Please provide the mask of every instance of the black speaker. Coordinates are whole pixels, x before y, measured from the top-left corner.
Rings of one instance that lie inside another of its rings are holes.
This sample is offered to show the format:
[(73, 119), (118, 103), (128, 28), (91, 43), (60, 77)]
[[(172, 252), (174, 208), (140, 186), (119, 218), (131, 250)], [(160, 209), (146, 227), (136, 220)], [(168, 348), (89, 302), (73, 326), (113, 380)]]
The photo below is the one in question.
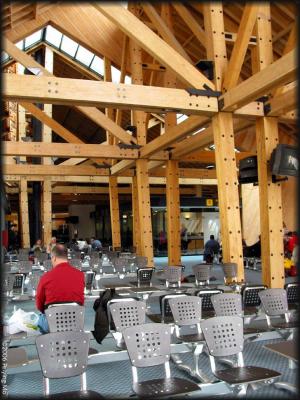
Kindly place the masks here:
[(239, 165), (239, 170), (252, 169), (257, 169), (257, 156), (251, 156), (253, 157), (248, 157), (244, 159), (240, 160)]
[(239, 175), (239, 179), (238, 179), (241, 184), (244, 183), (257, 183), (258, 181), (258, 174), (257, 169), (253, 168), (254, 169), (249, 168), (251, 169), (240, 170)]

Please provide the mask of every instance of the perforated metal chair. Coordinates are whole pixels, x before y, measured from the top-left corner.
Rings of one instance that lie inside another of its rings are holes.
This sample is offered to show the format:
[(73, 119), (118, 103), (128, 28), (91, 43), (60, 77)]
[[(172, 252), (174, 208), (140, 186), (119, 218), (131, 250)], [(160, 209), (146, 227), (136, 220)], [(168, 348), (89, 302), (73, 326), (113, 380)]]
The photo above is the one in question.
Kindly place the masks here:
[(15, 278), (14, 274), (9, 273), (5, 273), (4, 276), (2, 287), (2, 292), (4, 295), (4, 297), (8, 298), (12, 297), (13, 288), (14, 284)]
[(170, 323), (174, 323), (174, 320), (172, 312), (170, 307), (169, 300), (180, 296), (187, 296), (187, 294), (179, 293), (175, 293), (171, 295), (165, 294), (159, 297), (160, 313), (161, 314), (148, 314), (148, 318), (152, 321), (155, 322)]
[(35, 257), (39, 260), (38, 261), (39, 263), (43, 263), (46, 260), (48, 260), (48, 254), (46, 253), (40, 252), (39, 251)]
[(18, 274), (14, 274), (14, 280), (13, 287), (13, 291), (18, 293), (23, 294), (24, 292), (25, 275), (22, 273), (16, 273)]
[[(86, 375), (89, 345), (89, 334), (84, 332), (55, 332), (36, 337), (36, 345), (43, 375), (44, 389), (44, 394), (47, 398), (72, 399), (84, 398), (97, 399), (104, 399), (96, 392), (87, 390)], [(50, 384), (49, 379), (58, 378), (70, 378), (68, 377), (80, 376), (81, 386), (80, 391), (66, 392), (49, 396), (50, 390)]]
[(42, 275), (38, 273), (33, 273), (35, 274), (31, 274), (29, 278), (31, 287), (32, 287), (32, 296), (34, 297), (36, 296), (36, 292), (40, 279)]
[(199, 296), (202, 300), (202, 316), (203, 318), (207, 318), (215, 315), (215, 313), (213, 305), (211, 301), (211, 296), (215, 295), (216, 294), (223, 293), (223, 289), (204, 289), (204, 288), (197, 291), (196, 290), (195, 295)]
[[(220, 316), (208, 319), (202, 322), (201, 325), (209, 353), (210, 366), (213, 373), (217, 378), (227, 383), (237, 395), (245, 395), (249, 384), (253, 390), (258, 389), (263, 383), (270, 384), (273, 380), (281, 375), (279, 372), (269, 369), (253, 366), (245, 366), (243, 356), (244, 339), (243, 338), (243, 319), (239, 316)], [(234, 366), (224, 369), (218, 369), (216, 363), (218, 358), (233, 356), (237, 358), (234, 362)]]
[(235, 263), (224, 263), (222, 264), (221, 265), (223, 270), (224, 276), (224, 280), (225, 284), (229, 284), (229, 286), (232, 282), (235, 283), (237, 282), (237, 264)]
[(76, 303), (63, 303), (61, 304), (53, 304), (49, 305), (45, 312), (49, 327), (50, 332), (84, 331), (84, 307), (79, 305)]
[(29, 259), (29, 253), (30, 249), (29, 248), (25, 248), (23, 249), (19, 249), (18, 256), (18, 261), (28, 261)]
[(25, 261), (20, 261), (19, 264), (19, 272), (25, 274), (25, 275), (31, 272), (32, 272), (32, 263), (33, 265), (32, 261), (28, 261), (29, 260)]
[(195, 276), (195, 285), (198, 286), (208, 285), (211, 275), (211, 270), (212, 264), (198, 264), (191, 267), (193, 268), (193, 272)]
[(78, 250), (78, 251), (73, 250), (71, 251), (70, 252), (71, 259), (80, 259), (81, 261), (81, 251)]
[[(142, 325), (130, 327), (124, 330), (124, 337), (132, 367), (133, 383), (132, 388), (137, 396), (143, 398), (150, 398), (168, 396), (170, 397), (179, 394), (187, 393), (195, 391), (200, 391), (200, 387), (195, 383), (179, 378), (172, 378), (171, 375), (169, 362), (170, 358), (170, 327), (164, 324), (149, 323)], [(165, 373), (165, 378), (148, 380), (139, 383), (138, 378), (138, 368), (158, 366), (159, 365), (164, 365)]]
[(95, 277), (95, 272), (91, 271), (86, 271), (85, 273), (84, 271), (85, 285), (85, 290), (88, 294), (92, 294), (92, 290)]
[(263, 285), (245, 285), (242, 289), (241, 293), (242, 295), (242, 299), (243, 305), (244, 315), (251, 314), (257, 314), (261, 301), (258, 294), (261, 290), (263, 290), (267, 289), (267, 286)]
[(284, 289), (285, 289), (287, 293), (287, 297), (288, 305), (289, 309), (294, 310), (292, 309), (297, 309), (299, 305), (299, 291), (300, 287), (299, 283), (295, 282), (291, 283), (289, 283), (285, 284)]
[[(183, 342), (190, 343), (193, 352), (194, 364), (193, 368), (190, 367), (182, 363), (182, 361), (178, 355), (172, 356), (172, 360), (179, 368), (189, 372), (193, 376), (198, 378), (202, 382), (208, 382), (209, 380), (199, 368), (199, 357), (202, 352), (204, 344), (204, 338), (201, 329), (200, 324), (202, 313), (202, 309), (201, 305), (202, 299), (197, 296), (178, 296), (180, 297), (172, 298), (168, 301), (174, 318), (175, 326), (175, 333), (177, 338)], [(191, 328), (197, 326), (193, 333), (185, 334), (181, 333), (181, 328), (187, 327)]]
[[(135, 305), (138, 299), (133, 297), (127, 297), (125, 298), (121, 298), (113, 299), (107, 302), (107, 311), (109, 330), (116, 342), (117, 348), (122, 349), (126, 349), (122, 331), (121, 329), (117, 329), (111, 311), (114, 306), (116, 320), (117, 318), (118, 327), (121, 327), (121, 316), (118, 317), (117, 315), (124, 307), (124, 310), (129, 309), (130, 305), (133, 304)], [(139, 318), (139, 314), (135, 312), (135, 308), (132, 311), (132, 318)], [(141, 302), (141, 307), (145, 307), (145, 303)], [(146, 322), (145, 321), (145, 316), (144, 319), (142, 323)], [(115, 307), (118, 303), (119, 307)], [(139, 311), (141, 309), (137, 306)], [(126, 321), (122, 322), (126, 324)], [(130, 324), (126, 326), (131, 326)]]
[(145, 286), (152, 286), (152, 282), (151, 281), (153, 273), (153, 268), (141, 268), (137, 270), (137, 279), (138, 287)]
[(148, 264), (148, 258), (144, 256), (136, 256), (135, 261), (136, 265), (138, 269), (142, 268), (146, 268)]
[[(287, 293), (285, 289), (277, 288), (267, 289), (258, 293), (261, 300), (262, 305), (266, 315), (266, 318), (269, 329), (277, 329), (279, 334), (286, 338), (284, 334), (279, 331), (282, 330), (288, 330), (296, 328), (299, 325), (297, 321), (290, 321), (290, 317), (288, 308)], [(281, 317), (284, 316), (284, 322), (278, 322), (278, 317)]]
[(47, 259), (48, 260), (43, 261), (43, 266), (45, 271), (50, 271), (52, 268), (53, 267), (52, 264), (51, 260)]
[(170, 285), (171, 283), (174, 287), (174, 284), (178, 286), (179, 287), (181, 287), (181, 284), (182, 270), (181, 266), (168, 266), (164, 268), (164, 274), (166, 282), (166, 287), (168, 288)]
[(77, 258), (71, 258), (73, 259), (69, 260), (70, 265), (71, 265), (76, 268), (79, 269), (81, 269), (82, 265), (82, 263), (81, 259)]
[(113, 266), (116, 272), (120, 275), (125, 275), (126, 273), (126, 269), (128, 265), (128, 261), (126, 258), (120, 257), (118, 258), (114, 258), (113, 261)]

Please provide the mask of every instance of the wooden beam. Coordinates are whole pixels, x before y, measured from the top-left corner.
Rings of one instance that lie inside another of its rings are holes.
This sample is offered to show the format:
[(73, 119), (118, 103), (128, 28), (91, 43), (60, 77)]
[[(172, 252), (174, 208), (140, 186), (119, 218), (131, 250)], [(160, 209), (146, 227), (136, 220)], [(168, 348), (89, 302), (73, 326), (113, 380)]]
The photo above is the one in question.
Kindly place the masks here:
[[(244, 281), (244, 273), (241, 230), (241, 225), (239, 203), (238, 181), (235, 155), (234, 138), (233, 117), (231, 113), (224, 113), (220, 112), (212, 118), (212, 128), (215, 147), (216, 169), (218, 185), (218, 200), (221, 226), (222, 248), (223, 262), (232, 262), (237, 264), (237, 279), (240, 283)], [(203, 4), (205, 29), (207, 36), (207, 40), (210, 44), (207, 48), (207, 57), (215, 62), (215, 84), (217, 90), (221, 90), (224, 75), (228, 65), (227, 62), (226, 45), (224, 35), (224, 16), (222, 3), (209, 2)]]
[[(10, 76), (14, 74), (3, 74), (3, 81), (4, 83), (3, 98), (10, 101), (35, 101), (45, 103), (68, 105), (77, 105), (111, 107), (111, 106), (128, 109), (129, 108), (151, 112), (156, 110), (160, 112), (173, 111), (185, 113), (212, 115), (218, 111), (217, 98), (206, 96), (191, 96), (184, 90), (136, 85), (116, 84), (108, 82), (99, 82), (86, 80), (62, 78), (50, 77), (39, 77), (26, 75), (22, 76)], [(110, 121), (111, 125), (116, 125), (114, 122), (106, 118), (103, 113), (103, 119)], [(126, 137), (131, 136), (126, 133)]]
[(43, 229), (43, 243), (50, 243), (50, 242), (52, 235), (52, 187), (51, 180), (45, 178), (43, 182), (42, 203), (42, 207)]
[(188, 61), (191, 62), (190, 58), (183, 48), (174, 35), (172, 31), (169, 27), (156, 11), (154, 7), (150, 3), (146, 2), (142, 4), (143, 10), (155, 27), (157, 31), (161, 36), (164, 40), (167, 43), (177, 52)]
[(151, 155), (160, 150), (166, 149), (167, 148), (177, 141), (183, 138), (189, 134), (194, 132), (202, 126), (208, 123), (209, 119), (205, 117), (192, 116), (187, 119), (181, 123), (173, 127), (165, 134), (158, 137), (147, 144), (140, 150), (140, 158), (147, 158)]
[(12, 165), (2, 165), (4, 175), (5, 174), (18, 175), (43, 175), (47, 176), (52, 175), (75, 175), (94, 176), (92, 175), (101, 176), (109, 176), (109, 170), (100, 168), (81, 166), (67, 166), (45, 165), (35, 165), (31, 164), (25, 165), (18, 164)]
[(132, 202), (133, 224), (133, 246), (136, 247), (136, 254), (141, 254), (141, 241), (140, 220), (139, 215), (138, 198), (137, 177), (133, 175), (132, 180), (132, 186), (131, 184), (132, 192)]
[(266, 107), (271, 110), (266, 114), (269, 116), (278, 116), (289, 112), (293, 110), (298, 106), (297, 87), (295, 86), (290, 89), (276, 96), (266, 103)]
[(244, 81), (242, 83), (231, 89), (219, 98), (219, 102), (221, 106), (221, 111), (233, 111), (266, 94), (272, 89), (295, 80), (297, 68), (296, 55), (296, 50), (293, 50), (288, 53), (262, 70), (258, 72), (251, 77)]
[(95, 3), (93, 6), (102, 13), (132, 39), (136, 41), (139, 45), (156, 59), (163, 65), (175, 73), (182, 82), (189, 86), (200, 88), (206, 85), (213, 90), (214, 86), (209, 80), (172, 48), (160, 38), (136, 17), (132, 13), (121, 6), (114, 4)]
[[(77, 107), (75, 108), (85, 115), (93, 121), (98, 125), (109, 131), (123, 142), (129, 144), (133, 142), (136, 143), (135, 139), (131, 137), (128, 133), (115, 123), (107, 118), (105, 116), (101, 111), (96, 108), (86, 107)], [(52, 77), (54, 76), (41, 65), (35, 61), (32, 57), (21, 50), (10, 41), (7, 38), (3, 37), (3, 46), (6, 52), (17, 61), (23, 65), (33, 73), (34, 75), (48, 77)]]
[(118, 194), (118, 188), (117, 177), (110, 176), (109, 179), (109, 187), (110, 209), (111, 226), (112, 238), (112, 242), (113, 248), (117, 247), (121, 247), (120, 221), (119, 201)]
[[(278, 122), (277, 118), (271, 117), (257, 118), (256, 125), (256, 134), (259, 190), (261, 237), (262, 280), (262, 283), (266, 285), (270, 288), (283, 288), (285, 280), (284, 273), (283, 228), (282, 205), (282, 196), (280, 183), (273, 183), (270, 163), (271, 154), (279, 142), (278, 129)], [(263, 39), (259, 42), (256, 49), (258, 61), (261, 61), (254, 66), (259, 72), (255, 75), (269, 70), (276, 62), (272, 64), (273, 56), (271, 34), (271, 13), (270, 4), (264, 3), (260, 8), (260, 17), (257, 21), (256, 27), (258, 36)], [(282, 60), (293, 52), (290, 52), (280, 59)]]
[(228, 64), (227, 70), (224, 77), (223, 88), (226, 91), (234, 87), (238, 82), (243, 63), (246, 53), (248, 46), (249, 41), (253, 31), (253, 29), (256, 19), (258, 8), (258, 3), (250, 3), (245, 5), (241, 21), (239, 27), (236, 40), (231, 54), (230, 60)]
[(28, 199), (28, 195), (27, 180), (21, 177), (20, 182), (20, 191), (19, 202), (20, 206), (21, 234), (21, 244), (23, 248), (30, 248), (30, 243), (29, 224), (29, 220)]
[(55, 157), (96, 158), (133, 159), (138, 159), (138, 150), (132, 149), (120, 149), (118, 145), (96, 144), (52, 143), (50, 147), (48, 143), (38, 142), (15, 142), (5, 141), (3, 144), (3, 155), (26, 156), (33, 156), (35, 155), (41, 157)]
[(175, 2), (171, 4), (175, 9), (178, 14), (186, 24), (188, 28), (192, 31), (194, 35), (203, 47), (206, 48), (207, 43), (206, 42), (206, 36), (205, 32), (197, 21), (186, 7), (184, 4)]

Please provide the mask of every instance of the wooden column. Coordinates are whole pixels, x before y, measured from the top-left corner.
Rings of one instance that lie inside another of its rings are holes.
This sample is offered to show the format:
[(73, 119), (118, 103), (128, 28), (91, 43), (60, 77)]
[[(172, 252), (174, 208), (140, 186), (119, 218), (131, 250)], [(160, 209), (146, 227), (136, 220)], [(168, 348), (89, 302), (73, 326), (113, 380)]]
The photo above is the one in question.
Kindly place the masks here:
[[(22, 139), (26, 137), (26, 117), (25, 108), (23, 108), (19, 103), (18, 106), (18, 136), (17, 134), (18, 139), (16, 140), (20, 141), (24, 141)], [(24, 74), (24, 66), (19, 63), (17, 63), (17, 74)], [(20, 161), (26, 161), (26, 157), (24, 156), (20, 156)]]
[[(111, 61), (106, 57), (104, 57), (104, 81), (109, 82), (113, 81), (112, 80), (111, 67)], [(114, 120), (114, 109), (112, 108), (105, 108), (105, 115), (109, 118), (113, 120)], [(113, 135), (108, 131), (106, 131), (107, 140), (108, 144), (113, 144)]]
[(117, 247), (121, 247), (120, 223), (119, 205), (118, 190), (117, 176), (110, 176), (109, 179), (109, 187), (110, 209), (111, 224), (112, 238), (112, 244), (114, 248)]
[[(218, 180), (218, 192), (220, 216), (221, 234), (223, 254), (223, 262), (232, 262), (237, 263), (238, 267), (237, 279), (240, 282), (244, 281), (244, 272), (242, 248), (241, 223), (239, 205), (238, 181), (236, 167), (236, 162), (234, 146), (234, 135), (232, 114), (220, 112), (212, 118), (212, 123), (215, 147), (217, 180)], [(224, 77), (227, 67), (227, 57), (224, 30), (224, 20), (222, 3), (218, 2), (204, 3), (204, 14), (205, 30), (207, 37), (207, 58), (214, 61), (215, 80), (216, 90), (221, 90)]]
[(50, 243), (52, 235), (52, 188), (51, 179), (49, 178), (45, 178), (43, 182), (42, 203), (43, 226), (43, 242), (45, 245), (49, 243)]
[(167, 217), (167, 227), (168, 249), (168, 265), (181, 265), (181, 247), (180, 224), (180, 205), (179, 182), (179, 176), (178, 161), (172, 160), (168, 160), (166, 164), (166, 195)]
[(27, 180), (21, 177), (20, 182), (19, 200), (20, 208), (20, 217), (21, 225), (20, 223), (21, 239), (21, 246), (24, 248), (29, 248), (30, 246), (29, 224), (28, 207), (28, 195)]
[[(166, 204), (167, 228), (168, 250), (168, 265), (181, 265), (181, 247), (180, 224), (180, 206), (179, 183), (179, 176), (178, 161), (170, 160), (166, 162)], [(172, 32), (173, 32), (170, 8), (170, 4), (166, 3), (162, 3), (161, 16)], [(165, 118), (165, 133), (166, 133), (177, 124), (177, 120), (176, 113), (166, 113)], [(169, 70), (167, 70), (164, 75), (164, 86), (175, 88), (177, 85), (176, 76)]]
[[(51, 73), (53, 73), (53, 61), (54, 54), (52, 50), (48, 47), (46, 45), (45, 50), (45, 68)], [(45, 124), (43, 124), (42, 135), (42, 141), (47, 143), (51, 143), (52, 141), (52, 129), (48, 126)], [(44, 104), (44, 111), (48, 116), (52, 118), (52, 104)], [(47, 165), (51, 165), (52, 161), (51, 157), (43, 157), (43, 164)]]
[(133, 244), (136, 248), (136, 252), (137, 254), (141, 254), (141, 249), (140, 236), (141, 238), (140, 231), (139, 221), (138, 200), (137, 179), (137, 177), (133, 175), (132, 180), (132, 204), (133, 224)]
[[(260, 205), (262, 264), (262, 283), (271, 288), (282, 288), (285, 282), (284, 273), (283, 230), (282, 204), (281, 183), (272, 183), (272, 177), (270, 169), (270, 159), (272, 151), (277, 145), (279, 141), (278, 134), (278, 122), (277, 118), (271, 117), (263, 117), (256, 120), (256, 133), (257, 151)], [(259, 9), (256, 27), (256, 34), (258, 38), (256, 49), (256, 62), (251, 63), (257, 72), (268, 66), (273, 60), (271, 22), (270, 4), (263, 2)]]
[[(135, 215), (137, 210), (133, 205), (134, 222), (138, 218), (139, 222), (138, 224), (139, 228), (137, 232), (135, 232), (135, 239), (136, 243), (140, 243), (140, 254), (148, 258), (148, 265), (149, 267), (153, 266), (153, 248), (152, 227), (150, 201), (149, 177), (147, 168), (148, 160), (144, 159), (140, 159), (136, 161), (136, 176), (137, 190), (138, 216)], [(142, 52), (140, 47), (133, 40), (129, 40), (129, 50), (131, 63), (132, 81), (133, 84), (143, 84), (142, 57)], [(137, 127), (137, 141), (139, 145), (145, 145), (147, 141), (146, 113), (142, 111), (132, 111), (132, 124)], [(136, 3), (130, 3), (127, 8), (134, 14), (138, 15), (141, 7)], [(136, 238), (138, 234), (140, 238)]]

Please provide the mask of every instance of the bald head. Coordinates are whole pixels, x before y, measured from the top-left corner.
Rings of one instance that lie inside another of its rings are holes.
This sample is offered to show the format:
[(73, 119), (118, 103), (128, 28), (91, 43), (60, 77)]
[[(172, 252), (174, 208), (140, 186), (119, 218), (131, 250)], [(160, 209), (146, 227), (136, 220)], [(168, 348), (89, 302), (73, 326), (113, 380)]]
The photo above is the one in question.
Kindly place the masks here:
[(52, 248), (51, 253), (51, 259), (53, 267), (54, 267), (59, 264), (65, 262), (67, 262), (68, 258), (68, 251), (66, 247), (64, 245), (60, 244), (57, 244)]

